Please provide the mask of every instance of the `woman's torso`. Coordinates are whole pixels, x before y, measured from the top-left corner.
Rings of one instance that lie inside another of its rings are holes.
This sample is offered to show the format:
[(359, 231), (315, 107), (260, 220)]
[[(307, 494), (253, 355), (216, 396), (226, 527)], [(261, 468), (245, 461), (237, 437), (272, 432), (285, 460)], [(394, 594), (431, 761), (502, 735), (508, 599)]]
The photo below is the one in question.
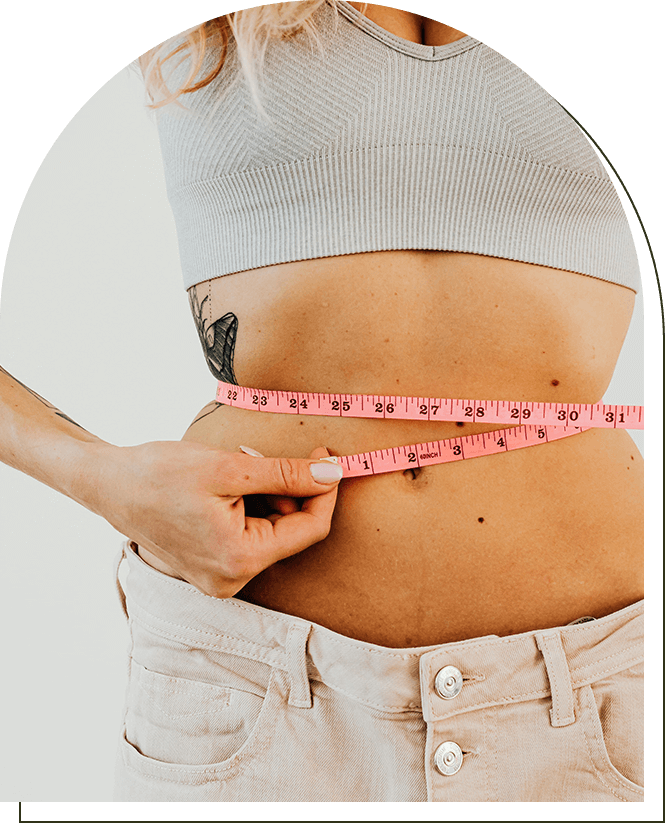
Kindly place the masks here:
[[(488, 634), (507, 634), (566, 623), (584, 614), (600, 617), (642, 598), (642, 457), (625, 431), (595, 429), (557, 442), (502, 455), (341, 482), (330, 534), (323, 542), (262, 572), (239, 593), (238, 598), (317, 622), (346, 635), (391, 647), (421, 646)], [(205, 300), (209, 323), (231, 312), (239, 319), (234, 362), (237, 383), (266, 389), (588, 403), (599, 402), (610, 380), (632, 313), (634, 293), (628, 288), (574, 273), (474, 254), (404, 250), (345, 255), (269, 266), (201, 283), (189, 292), (194, 306)], [(315, 446), (326, 445), (332, 454), (347, 454), (486, 431), (500, 426), (269, 415), (212, 405), (190, 427), (184, 437), (232, 451), (246, 444), (269, 456), (306, 457)], [(404, 39), (417, 39), (419, 21), (407, 12), (370, 7), (368, 17)], [(420, 28), (423, 43), (438, 44), (460, 34), (427, 20)], [(166, 572), (157, 560), (141, 549), (142, 556)]]

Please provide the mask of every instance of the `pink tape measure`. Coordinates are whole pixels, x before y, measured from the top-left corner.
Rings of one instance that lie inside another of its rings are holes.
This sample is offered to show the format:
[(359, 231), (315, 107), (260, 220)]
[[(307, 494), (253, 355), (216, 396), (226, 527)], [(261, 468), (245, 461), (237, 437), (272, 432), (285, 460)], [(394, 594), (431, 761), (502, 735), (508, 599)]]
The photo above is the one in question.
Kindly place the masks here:
[(344, 477), (364, 476), (468, 459), (538, 445), (574, 435), (591, 428), (644, 429), (644, 408), (640, 406), (467, 400), (418, 397), (294, 392), (254, 389), (219, 381), (216, 399), (220, 403), (243, 409), (286, 414), (361, 418), (468, 422), (513, 424), (514, 428), (333, 458), (344, 467)]

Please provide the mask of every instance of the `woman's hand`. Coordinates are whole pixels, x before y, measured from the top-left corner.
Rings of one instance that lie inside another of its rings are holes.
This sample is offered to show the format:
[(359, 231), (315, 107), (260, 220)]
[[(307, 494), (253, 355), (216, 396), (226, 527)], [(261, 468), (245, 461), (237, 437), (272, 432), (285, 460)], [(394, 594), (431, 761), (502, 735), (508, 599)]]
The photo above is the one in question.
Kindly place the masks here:
[[(296, 554), (328, 536), (342, 467), (314, 459), (328, 456), (325, 448), (315, 449), (308, 459), (254, 457), (243, 453), (230, 453), (190, 441), (152, 442), (134, 447), (116, 447), (105, 443), (95, 444), (81, 476), (86, 506), (106, 519), (113, 527), (156, 556), (181, 577), (206, 594), (217, 597), (232, 597), (253, 577), (282, 558)], [(243, 495), (265, 495), (273, 512), (265, 517), (249, 517)], [(310, 466), (326, 475), (318, 481), (313, 478)]]

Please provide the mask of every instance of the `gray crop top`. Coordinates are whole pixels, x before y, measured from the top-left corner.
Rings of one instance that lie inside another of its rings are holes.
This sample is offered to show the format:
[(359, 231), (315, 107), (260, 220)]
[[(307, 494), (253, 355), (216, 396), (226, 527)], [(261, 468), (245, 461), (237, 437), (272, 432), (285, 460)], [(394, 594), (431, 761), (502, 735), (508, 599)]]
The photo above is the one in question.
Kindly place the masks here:
[(341, 0), (338, 12), (326, 3), (316, 13), (324, 45), (323, 55), (310, 47), (303, 34), (269, 45), (261, 89), (263, 104), (272, 122), (261, 121), (239, 69), (235, 44), (231, 41), (222, 73), (210, 86), (182, 98), (186, 109), (171, 104), (157, 111), (169, 199), (176, 222), (185, 287), (228, 274), (285, 262), (377, 250), (426, 249), (476, 253), (573, 271), (639, 290), (638, 262), (627, 219), (613, 185), (585, 136), (551, 96), (515, 65), (471, 36), (441, 47), (415, 44), (387, 32)]

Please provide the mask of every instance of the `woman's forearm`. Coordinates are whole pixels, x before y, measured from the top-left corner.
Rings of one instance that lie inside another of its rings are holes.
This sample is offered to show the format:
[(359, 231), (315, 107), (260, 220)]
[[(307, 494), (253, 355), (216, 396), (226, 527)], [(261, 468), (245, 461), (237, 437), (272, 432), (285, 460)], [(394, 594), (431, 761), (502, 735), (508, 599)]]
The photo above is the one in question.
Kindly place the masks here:
[(99, 455), (100, 450), (115, 448), (87, 431), (53, 405), (15, 378), (0, 366), (0, 461), (29, 475), (87, 507), (94, 510), (94, 455)]

